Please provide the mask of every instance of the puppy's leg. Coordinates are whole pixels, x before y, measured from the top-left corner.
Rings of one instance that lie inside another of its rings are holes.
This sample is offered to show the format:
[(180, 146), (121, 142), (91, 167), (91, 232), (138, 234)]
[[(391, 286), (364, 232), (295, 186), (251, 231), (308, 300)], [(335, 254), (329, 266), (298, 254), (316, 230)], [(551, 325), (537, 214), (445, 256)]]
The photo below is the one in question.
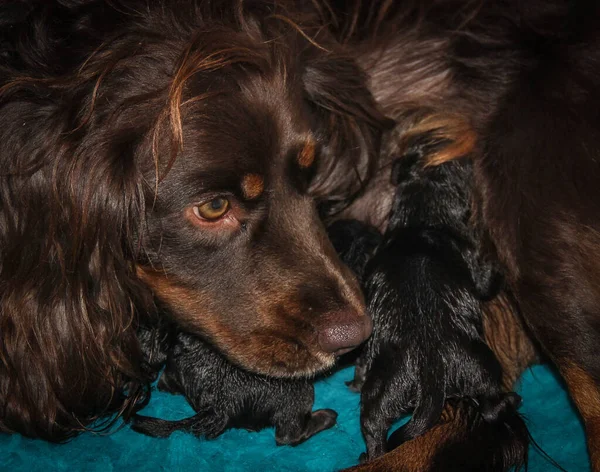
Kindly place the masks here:
[(355, 367), (354, 377), (352, 381), (345, 382), (350, 390), (356, 392), (360, 392), (364, 384), (366, 379), (367, 369), (367, 362), (366, 357), (363, 353), (357, 360)]
[(367, 447), (367, 451), (366, 455), (361, 455), (360, 459), (361, 461), (374, 459), (386, 453), (387, 447), (387, 432), (394, 421), (402, 416), (407, 411), (400, 406), (405, 403), (401, 397), (399, 392), (392, 392), (390, 388), (394, 388), (394, 382), (388, 382), (384, 385), (379, 378), (371, 382), (369, 378), (362, 388), (361, 399), (361, 430)]
[(470, 272), (475, 294), (481, 301), (489, 301), (499, 294), (504, 282), (504, 278), (496, 261), (486, 259), (482, 253), (480, 248), (476, 246), (460, 251), (462, 253)]
[(494, 298), (500, 291), (504, 282), (504, 278), (497, 266), (497, 264), (491, 261), (480, 260), (478, 261), (473, 261), (472, 264), (471, 274), (476, 296), (481, 300), (488, 301)]
[(389, 428), (389, 422), (385, 422), (383, 419), (383, 413), (380, 411), (376, 412), (370, 411), (369, 415), (361, 412), (361, 431), (367, 447), (366, 455), (361, 455), (359, 459), (363, 462), (380, 456), (386, 453), (386, 442), (387, 432)]

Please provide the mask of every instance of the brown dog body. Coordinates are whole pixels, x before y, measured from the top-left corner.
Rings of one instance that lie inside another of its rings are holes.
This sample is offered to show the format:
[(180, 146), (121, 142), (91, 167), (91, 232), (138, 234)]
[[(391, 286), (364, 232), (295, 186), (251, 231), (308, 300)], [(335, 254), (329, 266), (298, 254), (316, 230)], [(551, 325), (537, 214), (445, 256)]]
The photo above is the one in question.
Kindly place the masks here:
[[(376, 2), (339, 6), (337, 31), (357, 53), (368, 74), (372, 91), (384, 111), (398, 122), (395, 132), (390, 136), (382, 157), (382, 173), (344, 215), (385, 225), (386, 208), (379, 203), (377, 221), (364, 212), (376, 202), (388, 201), (379, 194), (386, 191), (387, 159), (414, 141), (443, 139), (446, 144), (431, 154), (432, 165), (470, 153), (474, 156), (477, 222), (489, 233), (490, 253), (501, 260), (527, 326), (563, 376), (585, 423), (593, 469), (600, 471), (600, 364), (596, 354), (600, 341), (600, 217), (600, 115), (600, 37), (597, 26), (600, 16), (598, 5), (589, 2), (547, 1), (468, 2), (434, 1), (421, 2)], [(517, 370), (523, 361), (515, 359)]]

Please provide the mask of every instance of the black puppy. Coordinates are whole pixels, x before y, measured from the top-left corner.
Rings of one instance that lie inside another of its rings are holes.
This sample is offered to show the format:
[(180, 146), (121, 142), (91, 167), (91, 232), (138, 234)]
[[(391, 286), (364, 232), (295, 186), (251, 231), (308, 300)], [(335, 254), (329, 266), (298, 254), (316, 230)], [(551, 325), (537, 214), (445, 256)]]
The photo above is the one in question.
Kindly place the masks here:
[(155, 437), (166, 437), (176, 430), (185, 430), (208, 439), (215, 438), (229, 428), (243, 428), (254, 431), (274, 425), (277, 445), (297, 445), (321, 431), (332, 427), (336, 423), (337, 413), (329, 408), (312, 412), (314, 397), (313, 384), (307, 379), (288, 379), (272, 378), (248, 372), (233, 365), (207, 343), (192, 335), (182, 332), (170, 334), (143, 329), (138, 334), (149, 368), (154, 368), (166, 359), (166, 366), (157, 384), (160, 390), (183, 394), (197, 413), (192, 417), (176, 421), (171, 421), (139, 415), (133, 416), (132, 425), (133, 430)]
[[(517, 466), (526, 462), (528, 435), (526, 427), (516, 411), (521, 399), (516, 393), (503, 393), (501, 386), (501, 368), (496, 358), (484, 341), (480, 305), (480, 300), (492, 297), (501, 286), (501, 277), (492, 264), (480, 259), (475, 235), (469, 224), (471, 196), (471, 164), (467, 161), (450, 162), (434, 167), (423, 167), (420, 154), (414, 153), (397, 160), (391, 175), (397, 189), (388, 228), (381, 244), (363, 271), (365, 256), (352, 260), (357, 251), (340, 250), (342, 259), (362, 275), (369, 309), (375, 328), (358, 361), (353, 387), (361, 391), (361, 427), (367, 446), (367, 456), (371, 459), (404, 442), (424, 433), (438, 422), (447, 401), (454, 398), (469, 399), (483, 420), (515, 440), (506, 449), (512, 456), (506, 462)], [(353, 245), (368, 247), (374, 230), (364, 227), (362, 237), (354, 221), (348, 229)], [(414, 414), (408, 423), (392, 434), (386, 448), (386, 434), (394, 421), (411, 410)], [(334, 239), (345, 240), (339, 233)]]
[(338, 220), (333, 223), (327, 228), (328, 236), (333, 246), (341, 260), (350, 267), (362, 284), (364, 283), (364, 272), (367, 264), (383, 240), (380, 232), (374, 227), (365, 224), (356, 220)]
[[(335, 221), (327, 229), (329, 239), (341, 260), (352, 269), (361, 284), (364, 285), (364, 273), (368, 262), (383, 240), (381, 233), (374, 227), (355, 220), (348, 220), (344, 219)], [(354, 362), (357, 377), (363, 377), (365, 373), (365, 356), (360, 355), (366, 346), (364, 345), (345, 356), (339, 363), (341, 365)], [(361, 388), (354, 380), (346, 383), (351, 390), (358, 392)]]

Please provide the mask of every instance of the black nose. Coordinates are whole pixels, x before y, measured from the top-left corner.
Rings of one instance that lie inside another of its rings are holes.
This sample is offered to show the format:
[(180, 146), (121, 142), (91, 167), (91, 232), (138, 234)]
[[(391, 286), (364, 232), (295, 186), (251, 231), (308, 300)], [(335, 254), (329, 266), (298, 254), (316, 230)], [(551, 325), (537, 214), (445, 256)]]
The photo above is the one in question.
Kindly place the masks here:
[(372, 331), (372, 322), (369, 316), (352, 311), (342, 311), (330, 313), (322, 320), (321, 327), (318, 337), (318, 341), (322, 350), (326, 352), (341, 355), (346, 353), (357, 347), (369, 337)]

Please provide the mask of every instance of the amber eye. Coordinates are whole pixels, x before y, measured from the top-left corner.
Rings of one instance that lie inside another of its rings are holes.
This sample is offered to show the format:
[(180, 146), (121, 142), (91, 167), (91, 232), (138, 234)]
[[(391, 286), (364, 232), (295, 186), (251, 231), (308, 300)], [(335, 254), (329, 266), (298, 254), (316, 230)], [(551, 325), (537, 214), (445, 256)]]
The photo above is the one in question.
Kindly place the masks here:
[(203, 204), (195, 206), (193, 209), (195, 215), (199, 218), (205, 220), (216, 220), (220, 218), (226, 214), (229, 209), (230, 205), (229, 201), (225, 198), (221, 197), (217, 197)]

